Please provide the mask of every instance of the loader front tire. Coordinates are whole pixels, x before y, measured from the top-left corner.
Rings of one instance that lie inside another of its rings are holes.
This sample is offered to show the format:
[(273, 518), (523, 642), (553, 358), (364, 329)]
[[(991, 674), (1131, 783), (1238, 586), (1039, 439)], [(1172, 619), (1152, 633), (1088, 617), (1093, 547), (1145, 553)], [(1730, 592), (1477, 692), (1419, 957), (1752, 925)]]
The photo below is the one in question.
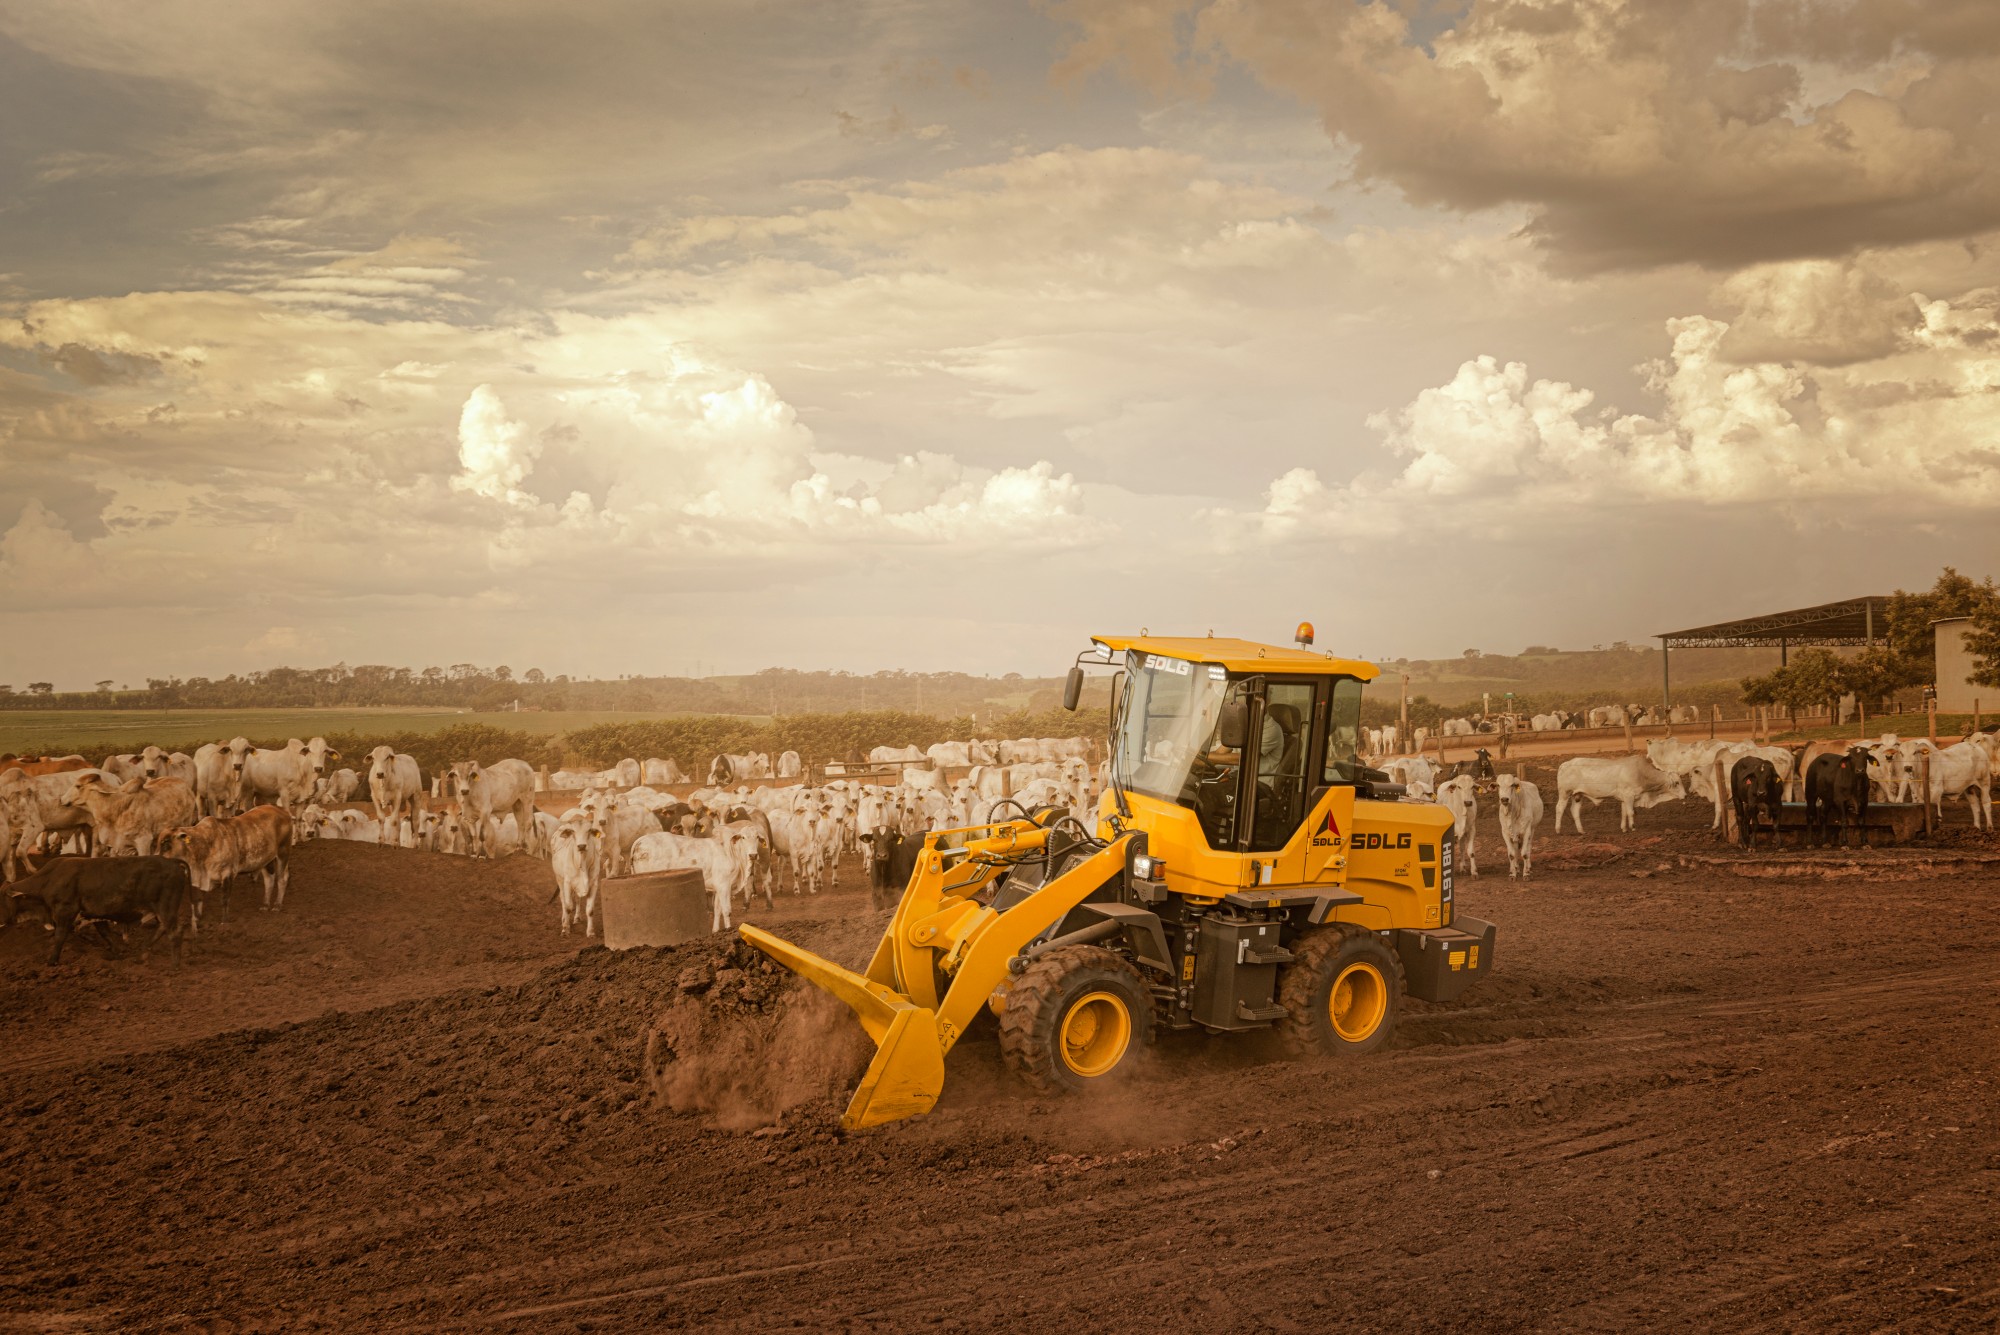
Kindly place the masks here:
[(1327, 924), (1304, 932), (1290, 944), (1295, 958), (1279, 974), (1278, 999), (1289, 1014), (1273, 1026), (1289, 1053), (1295, 1056), (1358, 1055), (1379, 1049), (1391, 1036), (1399, 1013), (1404, 981), (1399, 955), (1372, 932), (1353, 924)]
[(1135, 967), (1113, 952), (1096, 946), (1073, 946), (1050, 952), (1034, 960), (1007, 988), (999, 1023), (1000, 1046), (1007, 1063), (1031, 1087), (1045, 1095), (1078, 1091), (1126, 1074), (1151, 1039), (1153, 1016), (1151, 995)]

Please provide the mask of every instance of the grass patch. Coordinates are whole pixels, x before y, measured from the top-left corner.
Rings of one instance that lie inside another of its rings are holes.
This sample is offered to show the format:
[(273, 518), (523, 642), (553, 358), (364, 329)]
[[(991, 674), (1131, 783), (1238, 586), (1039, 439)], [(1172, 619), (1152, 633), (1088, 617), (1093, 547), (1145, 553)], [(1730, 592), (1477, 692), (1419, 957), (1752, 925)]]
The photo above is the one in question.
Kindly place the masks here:
[[(1929, 718), (1921, 712), (1898, 715), (1871, 716), (1864, 726), (1854, 720), (1838, 725), (1821, 724), (1773, 734), (1773, 739), (1782, 742), (1801, 742), (1809, 740), (1855, 740), (1863, 736), (1871, 742), (1886, 733), (1892, 733), (1906, 740), (1929, 736)], [(1973, 728), (1974, 716), (1970, 714), (1941, 714), (1937, 715), (1937, 735), (1941, 743), (1955, 742)], [(1981, 728), (1990, 728), (2000, 721), (2000, 716), (1982, 711), (1978, 721)]]

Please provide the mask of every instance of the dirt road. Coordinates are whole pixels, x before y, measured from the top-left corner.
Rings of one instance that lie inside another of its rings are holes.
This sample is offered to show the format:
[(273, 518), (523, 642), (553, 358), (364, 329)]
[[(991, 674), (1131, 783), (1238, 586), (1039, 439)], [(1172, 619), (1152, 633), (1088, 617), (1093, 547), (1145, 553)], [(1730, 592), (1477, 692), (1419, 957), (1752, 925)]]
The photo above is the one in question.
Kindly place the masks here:
[[(933, 1116), (851, 1137), (835, 1129), (841, 1098), (827, 1091), (753, 1132), (660, 1108), (645, 1055), (655, 1017), (691, 987), (772, 991), (779, 979), (707, 973), (713, 944), (614, 955), (556, 937), (545, 869), (524, 858), (492, 865), (346, 844), (301, 851), (289, 909), (201, 938), (187, 967), (87, 950), (51, 974), (31, 928), (0, 934), (0, 1330), (1144, 1329), (1253, 1330), (1992, 1330), (2000, 1309), (2000, 867), (1940, 860), (2000, 852), (1955, 819), (1928, 860), (1887, 852), (1825, 858), (1819, 869), (1860, 875), (1747, 878), (1684, 858), (1723, 856), (1693, 803), (1640, 813), (1640, 831), (1546, 838), (1534, 881), (1510, 883), (1489, 824), (1484, 877), (1461, 884), (1462, 908), (1501, 924), (1497, 976), (1460, 1006), (1409, 1006), (1395, 1047), (1359, 1062), (1301, 1066), (1222, 1038), (1167, 1041), (1125, 1088), (1078, 1101), (1036, 1100), (1008, 1081), (991, 1041), (975, 1033), (953, 1054), (946, 1096)], [(857, 964), (874, 929), (850, 866), (842, 893), (752, 916)]]

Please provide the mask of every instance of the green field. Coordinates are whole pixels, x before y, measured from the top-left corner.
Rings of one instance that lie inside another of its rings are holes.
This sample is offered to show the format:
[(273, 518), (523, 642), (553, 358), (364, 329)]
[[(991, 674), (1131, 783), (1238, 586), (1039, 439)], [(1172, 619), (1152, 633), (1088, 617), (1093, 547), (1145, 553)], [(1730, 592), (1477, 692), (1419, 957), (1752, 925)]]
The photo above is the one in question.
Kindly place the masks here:
[[(625, 723), (689, 716), (684, 714), (610, 711), (476, 713), (449, 709), (322, 709), (0, 711), (0, 754), (81, 754), (95, 763), (115, 748), (144, 743), (188, 750), (201, 743), (243, 736), (256, 739), (350, 732), (389, 734), (407, 731), (430, 733), (468, 722), (533, 734), (559, 734), (603, 723)], [(766, 716), (740, 716), (745, 723), (760, 726), (770, 722)]]

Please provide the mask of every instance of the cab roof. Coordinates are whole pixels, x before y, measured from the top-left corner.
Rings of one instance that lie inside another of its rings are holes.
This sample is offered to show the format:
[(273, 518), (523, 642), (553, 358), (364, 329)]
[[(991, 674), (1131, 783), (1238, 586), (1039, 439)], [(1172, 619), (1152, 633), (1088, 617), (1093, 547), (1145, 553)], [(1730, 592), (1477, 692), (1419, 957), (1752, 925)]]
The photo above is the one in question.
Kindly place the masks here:
[(1091, 638), (1116, 654), (1129, 649), (1186, 661), (1219, 665), (1232, 672), (1261, 672), (1350, 676), (1366, 682), (1377, 678), (1380, 670), (1376, 665), (1360, 660), (1344, 659), (1309, 649), (1283, 647), (1234, 638), (1099, 635)]

